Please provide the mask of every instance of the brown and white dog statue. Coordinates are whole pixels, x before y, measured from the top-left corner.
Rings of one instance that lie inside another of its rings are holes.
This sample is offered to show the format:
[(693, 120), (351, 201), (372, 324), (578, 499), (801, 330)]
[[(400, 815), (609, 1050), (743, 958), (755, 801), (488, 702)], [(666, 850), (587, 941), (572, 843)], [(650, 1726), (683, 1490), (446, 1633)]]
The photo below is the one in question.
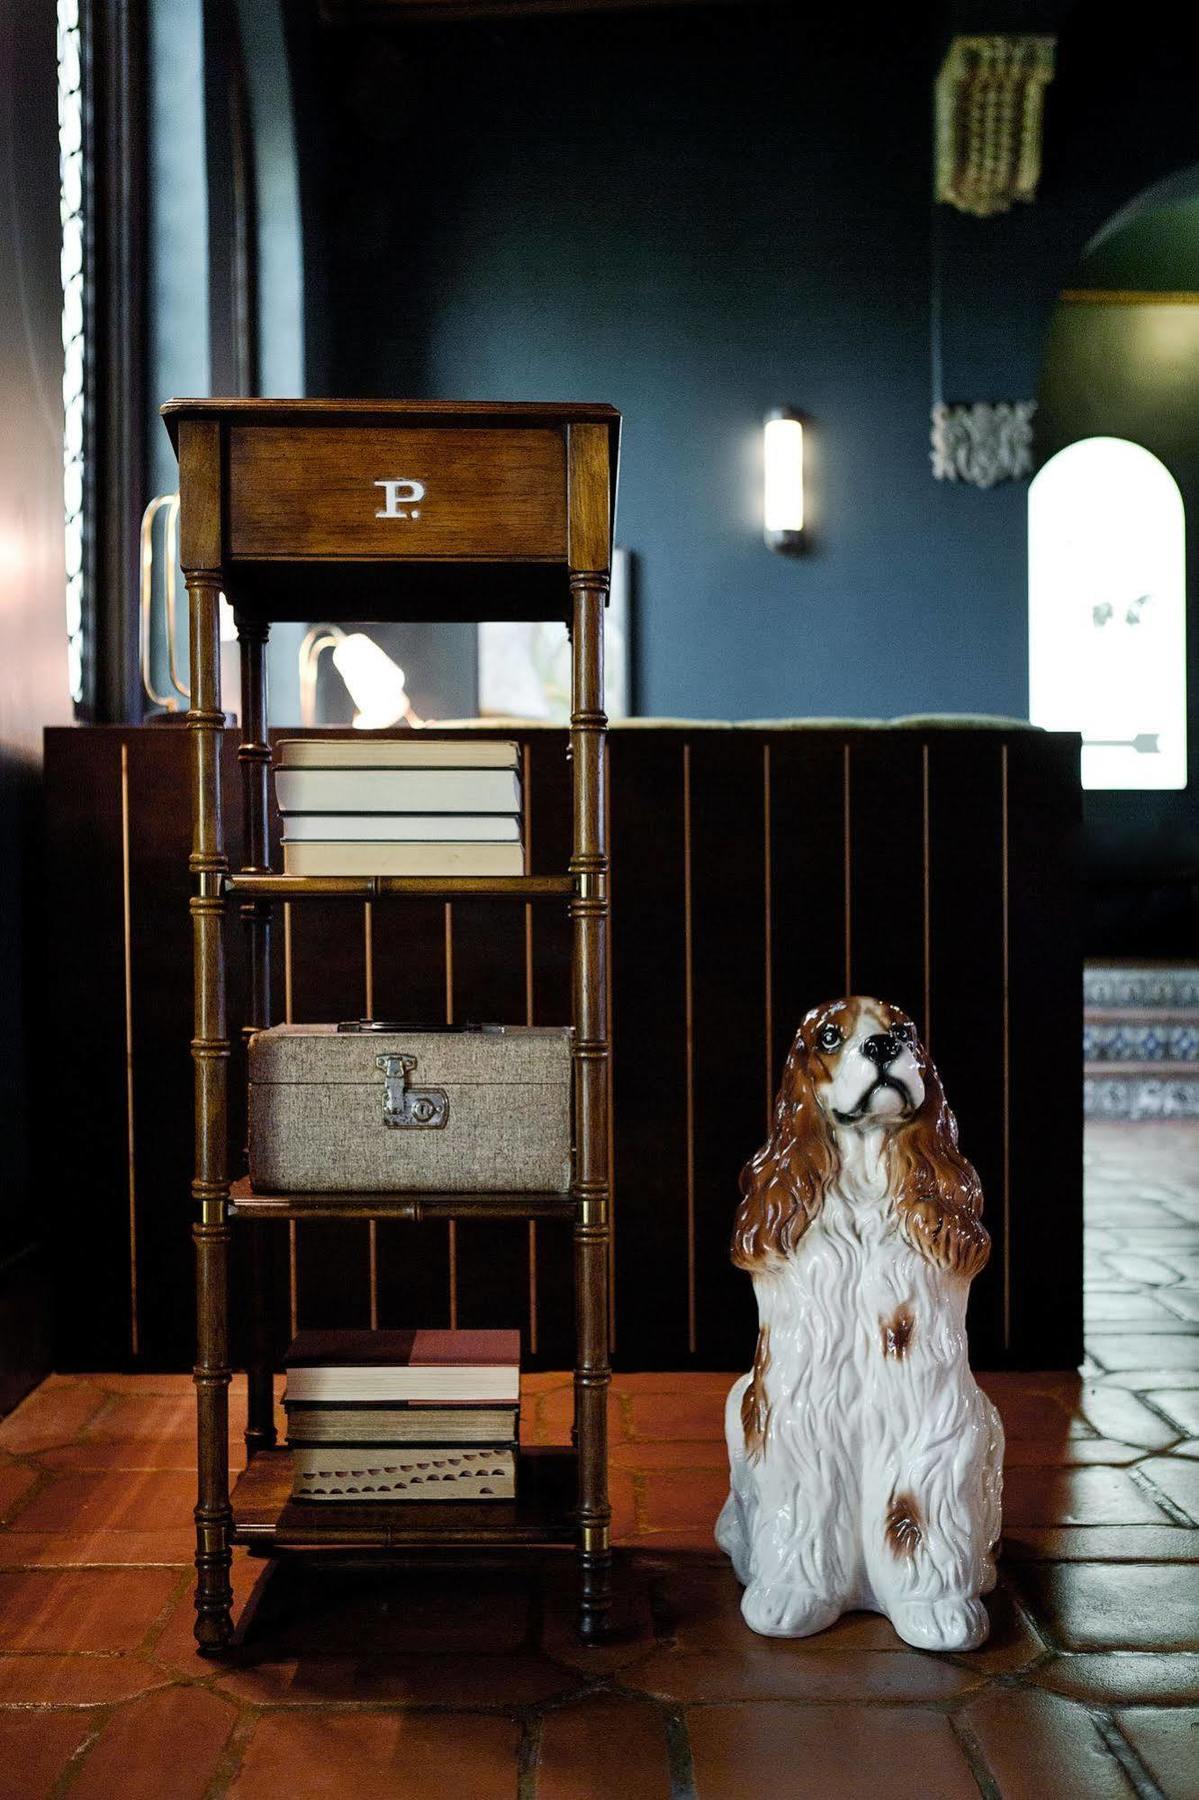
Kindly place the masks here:
[(725, 1413), (732, 1486), (715, 1531), (744, 1587), (742, 1614), (754, 1631), (777, 1636), (808, 1636), (855, 1608), (884, 1613), (907, 1642), (925, 1649), (965, 1650), (985, 1640), (989, 1621), (980, 1597), (994, 1586), (1002, 1484), (1003, 1433), (997, 1410), (977, 1386), (968, 1363), (965, 1318), (969, 1284), (989, 1258), (978, 1176), (959, 1151), (956, 1122), (911, 1020), (894, 1006), (855, 996), (816, 1008), (804, 1018), (786, 1063), (769, 1141), (744, 1168), (732, 1259), (752, 1275), (761, 1321), (753, 1369), (732, 1388)]

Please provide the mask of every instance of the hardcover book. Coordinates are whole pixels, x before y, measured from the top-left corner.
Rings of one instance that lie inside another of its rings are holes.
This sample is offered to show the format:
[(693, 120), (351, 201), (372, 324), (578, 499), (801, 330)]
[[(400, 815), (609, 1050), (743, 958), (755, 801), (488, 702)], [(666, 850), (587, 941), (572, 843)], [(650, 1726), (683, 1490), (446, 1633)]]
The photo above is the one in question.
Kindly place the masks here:
[(284, 873), (299, 876), (405, 876), (434, 878), (466, 876), (493, 877), (522, 876), (524, 872), (524, 851), (521, 843), (451, 842), (424, 843), (332, 842), (298, 842), (283, 840)]
[(515, 1443), (518, 1433), (518, 1408), (459, 1403), (451, 1407), (413, 1402), (384, 1406), (343, 1403), (325, 1406), (293, 1402), (286, 1402), (288, 1441), (291, 1447), (322, 1444), (361, 1446), (408, 1444), (431, 1445), (466, 1444), (474, 1446)]
[(279, 767), (295, 769), (304, 768), (465, 768), (482, 769), (518, 767), (520, 756), (519, 744), (508, 741), (434, 738), (423, 734), (399, 738), (283, 739), (277, 745)]
[(277, 770), (274, 786), (281, 813), (308, 813), (369, 812), (439, 814), (453, 813), (513, 815), (521, 810), (520, 778), (513, 769), (429, 768), (305, 768)]
[(333, 841), (370, 842), (520, 842), (520, 817), (495, 814), (471, 815), (457, 814), (437, 815), (372, 813), (333, 813), (329, 814), (287, 814), (284, 843)]
[(287, 1401), (334, 1402), (352, 1400), (411, 1400), (514, 1404), (519, 1400), (519, 1333), (514, 1331), (403, 1330), (399, 1331), (307, 1331), (299, 1333), (286, 1353)]
[(516, 1456), (512, 1447), (477, 1448), (453, 1447), (364, 1450), (325, 1448), (293, 1452), (293, 1496), (304, 1501), (374, 1502), (381, 1501), (432, 1501), (511, 1499), (515, 1496)]

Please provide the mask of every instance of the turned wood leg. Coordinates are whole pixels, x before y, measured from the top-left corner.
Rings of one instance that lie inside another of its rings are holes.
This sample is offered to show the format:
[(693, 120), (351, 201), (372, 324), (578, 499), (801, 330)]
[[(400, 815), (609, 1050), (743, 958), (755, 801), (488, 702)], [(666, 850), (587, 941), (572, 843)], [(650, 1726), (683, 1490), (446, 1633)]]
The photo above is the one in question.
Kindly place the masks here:
[(570, 578), (574, 604), (572, 638), (573, 696), (571, 735), (574, 782), (573, 926), (575, 939), (574, 974), (576, 1149), (575, 1193), (577, 1208), (574, 1240), (577, 1326), (575, 1417), (579, 1478), (579, 1631), (586, 1640), (601, 1638), (608, 1629), (611, 1609), (610, 1513), (607, 1462), (609, 1197), (607, 1159), (607, 1102), (608, 1080), (606, 928), (608, 907), (604, 765), (606, 720), (603, 711), (603, 608), (607, 587), (607, 573), (576, 573)]
[(194, 1230), (197, 1267), (197, 1358), (195, 1368), (198, 1441), (196, 1636), (202, 1651), (218, 1651), (232, 1636), (230, 1579), (232, 1518), (228, 1482), (228, 1251), (229, 1243), (226, 1114), (228, 1057), (223, 951), (225, 857), (222, 844), (220, 754), (223, 725), (219, 678), (219, 572), (186, 572), (191, 604), (191, 705), (188, 720), (193, 769), (193, 846), (190, 865), (196, 888), (190, 901), (193, 935), (195, 998), (192, 1050), (195, 1086), (196, 1173), (191, 1192), (200, 1212)]

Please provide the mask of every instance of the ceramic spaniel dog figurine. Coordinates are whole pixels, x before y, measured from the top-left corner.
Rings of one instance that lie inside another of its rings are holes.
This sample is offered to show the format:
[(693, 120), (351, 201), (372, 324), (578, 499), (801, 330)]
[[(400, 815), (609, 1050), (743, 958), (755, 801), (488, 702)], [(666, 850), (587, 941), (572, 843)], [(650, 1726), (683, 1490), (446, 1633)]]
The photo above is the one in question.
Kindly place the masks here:
[(982, 1643), (990, 1625), (980, 1597), (994, 1585), (1002, 1480), (1003, 1433), (998, 1414), (970, 1374), (964, 1324), (969, 1285), (989, 1256), (978, 1176), (957, 1148), (957, 1124), (911, 1021), (898, 1009), (871, 999), (849, 998), (815, 1009), (803, 1020), (786, 1063), (769, 1141), (744, 1169), (733, 1243), (733, 1261), (753, 1275), (760, 1325), (753, 1370), (733, 1385), (725, 1413), (732, 1486), (715, 1531), (744, 1587), (742, 1616), (760, 1634), (800, 1637), (819, 1631), (853, 1608), (882, 1612), (908, 1643), (925, 1649), (964, 1650)]

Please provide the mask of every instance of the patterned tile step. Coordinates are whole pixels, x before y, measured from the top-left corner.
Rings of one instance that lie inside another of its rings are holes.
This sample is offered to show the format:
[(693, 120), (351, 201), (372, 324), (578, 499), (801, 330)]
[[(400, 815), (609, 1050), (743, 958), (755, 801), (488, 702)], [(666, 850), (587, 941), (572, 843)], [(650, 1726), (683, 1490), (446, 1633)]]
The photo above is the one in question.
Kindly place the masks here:
[(1155, 1063), (1194, 1064), (1199, 1073), (1199, 1015), (1177, 1017), (1154, 1013), (1104, 1015), (1087, 1012), (1083, 1029), (1083, 1052), (1086, 1063)]
[(1199, 1067), (1188, 1065), (1157, 1066), (1149, 1064), (1134, 1068), (1089, 1064), (1084, 1073), (1084, 1114), (1088, 1119), (1138, 1120), (1199, 1118)]
[(1089, 965), (1084, 972), (1084, 1004), (1089, 1008), (1101, 1009), (1146, 1008), (1174, 1011), (1199, 1007), (1199, 968), (1174, 965), (1135, 966)]

